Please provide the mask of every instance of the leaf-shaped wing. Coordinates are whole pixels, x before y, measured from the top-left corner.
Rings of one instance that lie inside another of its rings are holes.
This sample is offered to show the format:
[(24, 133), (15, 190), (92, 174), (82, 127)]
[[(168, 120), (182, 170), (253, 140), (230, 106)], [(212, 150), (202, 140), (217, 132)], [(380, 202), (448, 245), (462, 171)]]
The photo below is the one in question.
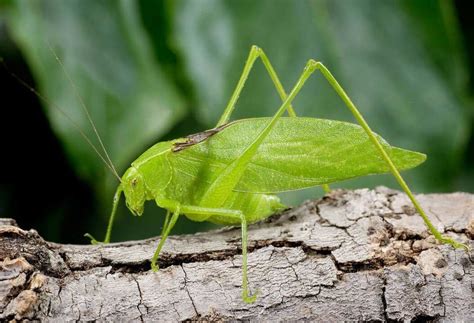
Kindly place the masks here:
[[(251, 161), (235, 189), (237, 191), (260, 193), (280, 192), (300, 189), (345, 180), (355, 177), (389, 172), (388, 166), (360, 126), (345, 122), (321, 119), (299, 118), (281, 118), (268, 136), (264, 141)], [(203, 183), (211, 183), (225, 167), (238, 158), (253, 141), (271, 118), (238, 119), (204, 141), (176, 152), (171, 161), (176, 171), (184, 176)], [(425, 160), (426, 156), (420, 153), (392, 147), (377, 135), (386, 150), (399, 170), (415, 167)]]

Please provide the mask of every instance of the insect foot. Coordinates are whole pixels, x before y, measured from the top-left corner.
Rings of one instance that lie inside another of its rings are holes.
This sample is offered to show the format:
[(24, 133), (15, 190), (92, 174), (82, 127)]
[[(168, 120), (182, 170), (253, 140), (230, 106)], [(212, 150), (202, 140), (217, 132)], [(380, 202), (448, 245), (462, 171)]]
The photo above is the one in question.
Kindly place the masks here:
[(157, 263), (153, 261), (151, 263), (151, 270), (154, 272), (158, 272), (159, 268), (159, 265), (155, 264)]
[(87, 233), (85, 233), (84, 236), (85, 237), (90, 239), (90, 243), (93, 245), (103, 244), (105, 243), (109, 243), (107, 242), (101, 242), (95, 239), (91, 234)]
[(452, 246), (456, 249), (463, 249), (466, 251), (470, 251), (470, 247), (467, 245), (466, 244), (455, 241), (455, 240), (445, 236), (442, 236), (440, 240), (440, 242), (444, 244), (448, 244)]
[(247, 289), (243, 289), (242, 292), (242, 297), (245, 303), (251, 304), (255, 302), (258, 296), (259, 292), (259, 290), (258, 290), (254, 293), (255, 294), (250, 296), (248, 295), (248, 291)]

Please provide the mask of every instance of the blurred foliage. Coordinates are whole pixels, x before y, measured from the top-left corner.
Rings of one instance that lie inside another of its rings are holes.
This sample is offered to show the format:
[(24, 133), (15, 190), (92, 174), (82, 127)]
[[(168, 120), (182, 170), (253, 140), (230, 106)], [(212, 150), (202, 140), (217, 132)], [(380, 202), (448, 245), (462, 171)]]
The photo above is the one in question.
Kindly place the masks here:
[[(88, 107), (113, 161), (121, 173), (147, 147), (159, 140), (174, 138), (213, 127), (221, 114), (239, 77), (251, 44), (257, 44), (265, 50), (287, 90), (291, 89), (309, 57), (320, 60), (328, 67), (346, 90), (374, 130), (394, 145), (427, 153), (428, 159), (425, 164), (407, 173), (408, 182), (418, 192), (447, 191), (456, 190), (462, 170), (473, 115), (467, 103), (466, 83), (468, 78), (463, 48), (455, 14), (450, 1), (340, 1), (318, 0), (309, 1), (263, 0), (138, 1), (52, 0), (37, 1), (20, 0), (9, 2), (5, 16), (9, 32), (28, 62), (41, 92), (70, 116), (93, 139), (93, 133), (74, 88)], [(101, 224), (106, 222), (116, 182), (75, 128), (50, 104), (45, 104), (52, 127), (60, 139), (76, 173), (93, 186), (101, 203)], [(315, 74), (295, 101), (296, 112), (301, 115), (353, 121), (348, 110), (320, 74)], [(261, 64), (258, 61), (238, 102), (234, 118), (270, 116), (279, 107), (279, 98)], [(144, 218), (133, 223), (123, 206), (113, 238), (119, 240), (144, 237), (159, 234), (160, 212), (148, 205)], [(389, 176), (376, 176), (337, 184), (332, 187), (398, 186)], [(322, 193), (319, 189), (284, 193), (284, 198), (290, 205)], [(196, 225), (182, 221), (181, 231), (193, 231)], [(473, 189), (474, 178), (464, 180), (464, 189)], [(61, 59), (67, 74), (56, 61), (50, 45)], [(91, 233), (102, 233), (106, 228), (98, 225), (90, 229)]]

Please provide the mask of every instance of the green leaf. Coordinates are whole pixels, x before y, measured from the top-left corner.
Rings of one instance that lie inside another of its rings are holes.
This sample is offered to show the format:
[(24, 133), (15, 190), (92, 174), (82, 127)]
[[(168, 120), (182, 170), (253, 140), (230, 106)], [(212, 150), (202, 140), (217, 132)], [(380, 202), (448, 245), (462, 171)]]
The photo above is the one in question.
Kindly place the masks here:
[[(348, 93), (374, 130), (381, 134), (392, 144), (424, 152), (429, 158), (425, 165), (416, 170), (409, 182), (418, 190), (432, 190), (449, 189), (453, 178), (453, 170), (460, 166), (460, 153), (464, 148), (468, 127), (466, 112), (460, 99), (443, 72), (433, 62), (431, 49), (421, 45), (420, 30), (411, 21), (401, 3), (394, 1), (295, 1), (274, 0), (253, 1), (177, 1), (174, 12), (175, 40), (196, 93), (198, 117), (209, 125), (215, 124), (227, 103), (239, 77), (251, 45), (256, 44), (265, 50), (287, 90), (291, 89), (309, 57), (322, 61), (331, 71)], [(320, 74), (310, 80), (295, 101), (296, 112), (300, 115), (352, 121), (351, 114)], [(237, 104), (234, 119), (245, 117), (266, 116), (273, 114), (281, 103), (262, 65), (258, 61)], [(393, 181), (368, 179), (356, 183), (360, 186), (393, 183)]]

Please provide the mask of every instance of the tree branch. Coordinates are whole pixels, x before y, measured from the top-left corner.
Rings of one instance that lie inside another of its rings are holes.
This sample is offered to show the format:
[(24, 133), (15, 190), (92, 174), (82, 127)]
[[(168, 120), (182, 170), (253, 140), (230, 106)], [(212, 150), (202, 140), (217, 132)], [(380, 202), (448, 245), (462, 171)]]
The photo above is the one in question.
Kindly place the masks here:
[[(240, 228), (229, 228), (192, 235), (170, 237), (164, 246), (158, 274), (151, 271), (149, 262), (159, 238), (97, 246), (61, 245), (44, 241), (34, 230), (26, 231), (16, 227), (13, 220), (3, 219), (0, 223), (0, 320), (20, 319), (69, 321), (74, 320), (145, 320), (149, 321), (258, 319), (263, 320), (400, 320), (427, 319), (474, 320), (473, 269), (473, 254), (435, 243), (404, 194), (381, 187), (375, 190), (335, 191), (321, 199), (309, 202), (252, 226), (249, 231), (249, 280), (251, 289), (260, 291), (257, 301), (249, 305), (241, 300)], [(458, 239), (474, 246), (474, 195), (463, 193), (418, 195), (435, 226)]]

